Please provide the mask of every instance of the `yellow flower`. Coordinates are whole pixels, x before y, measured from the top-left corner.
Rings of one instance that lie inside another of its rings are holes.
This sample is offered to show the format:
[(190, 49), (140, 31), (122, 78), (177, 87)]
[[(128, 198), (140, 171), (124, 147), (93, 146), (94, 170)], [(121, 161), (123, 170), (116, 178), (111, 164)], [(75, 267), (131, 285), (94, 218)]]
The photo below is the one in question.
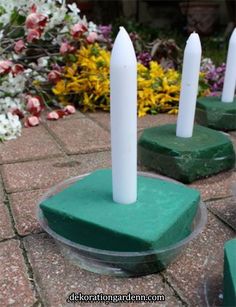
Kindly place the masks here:
[[(110, 107), (110, 78), (109, 74), (110, 56), (110, 52), (104, 49), (97, 44), (90, 45), (81, 47), (76, 54), (77, 59), (75, 63), (69, 64), (65, 67), (63, 74), (63, 79), (56, 84), (52, 90), (62, 105), (68, 101), (79, 103), (83, 111), (92, 111), (99, 109), (109, 111)], [(167, 112), (171, 114), (177, 112), (180, 89), (180, 76), (178, 72), (172, 69), (165, 71), (156, 61), (151, 61), (149, 68), (139, 63), (137, 64), (138, 82), (138, 116), (143, 116), (151, 112)]]

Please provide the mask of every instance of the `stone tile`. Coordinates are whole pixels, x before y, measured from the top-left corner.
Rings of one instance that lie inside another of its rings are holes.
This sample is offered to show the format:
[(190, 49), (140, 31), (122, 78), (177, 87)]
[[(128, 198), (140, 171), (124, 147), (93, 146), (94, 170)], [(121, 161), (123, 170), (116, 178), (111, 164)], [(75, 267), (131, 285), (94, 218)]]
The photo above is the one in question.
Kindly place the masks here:
[(235, 233), (210, 213), (208, 215), (208, 222), (204, 231), (195, 239), (190, 243), (187, 249), (181, 257), (174, 263), (169, 266), (164, 274), (165, 276), (175, 289), (183, 296), (190, 306), (219, 306), (220, 301), (219, 296), (223, 292), (222, 288), (223, 272), (223, 247), (225, 242), (235, 236)]
[(192, 187), (199, 189), (203, 200), (207, 200), (220, 198), (230, 196), (234, 193), (233, 190), (235, 186), (236, 188), (236, 172), (230, 171), (226, 171), (228, 172), (223, 172), (205, 179), (198, 180), (191, 184), (189, 185)]
[(5, 199), (5, 195), (3, 187), (3, 185), (2, 180), (0, 175), (0, 202), (4, 200)]
[(2, 170), (3, 178), (7, 192), (13, 192), (25, 190), (35, 189), (46, 188), (71, 176), (76, 176), (76, 171), (75, 164), (72, 165), (70, 160), (60, 158), (54, 159), (37, 161), (20, 163), (10, 164), (6, 164), (2, 166)]
[(24, 236), (31, 233), (36, 233), (41, 231), (41, 227), (37, 221), (36, 215), (36, 211), (37, 205), (39, 200), (46, 191), (47, 190), (36, 190), (34, 191), (27, 191), (18, 193), (14, 193), (9, 195), (11, 209), (15, 223), (15, 226), (19, 235)]
[(108, 112), (96, 112), (92, 113), (86, 113), (86, 116), (90, 118), (95, 122), (105, 129), (109, 131), (110, 131), (110, 113)]
[[(167, 284), (163, 283), (162, 279), (158, 274), (137, 278), (117, 278), (95, 274), (84, 270), (76, 266), (69, 264), (60, 254), (57, 246), (52, 239), (45, 234), (39, 234), (35, 235), (24, 237), (24, 242), (29, 258), (30, 263), (33, 268), (40, 295), (47, 304), (49, 306), (65, 306), (66, 298), (73, 292), (77, 293), (80, 292), (84, 294), (95, 294), (99, 293), (110, 294), (126, 294), (129, 292), (137, 294), (162, 294), (166, 295), (166, 299), (165, 306), (182, 306), (181, 302), (174, 296), (174, 294)], [(163, 304), (159, 303), (148, 304), (148, 306), (158, 306)], [(92, 306), (105, 306), (105, 304), (95, 304)], [(125, 306), (134, 306), (132, 302), (131, 304), (125, 304)], [(140, 306), (142, 304), (135, 303), (135, 306)], [(108, 306), (117, 306), (117, 304), (111, 304)]]
[(141, 130), (153, 127), (167, 124), (171, 124), (176, 123), (177, 119), (177, 117), (176, 115), (164, 114), (158, 114), (156, 115), (147, 115), (138, 119), (138, 129)]
[(0, 306), (28, 306), (32, 306), (36, 301), (35, 295), (30, 283), (29, 278), (26, 271), (26, 267), (24, 261), (19, 245), (19, 241), (14, 240), (10, 240), (5, 242), (0, 243), (0, 290)]
[(62, 155), (62, 151), (61, 151), (56, 143), (42, 125), (37, 127), (27, 128), (23, 128), (21, 137), (19, 137), (15, 140), (11, 140), (0, 144), (0, 163), (6, 163), (18, 161), (25, 161), (29, 160), (55, 156)]
[[(148, 128), (166, 124), (175, 123), (176, 123), (177, 117), (176, 115), (162, 114), (158, 114), (156, 115), (147, 115), (140, 118), (138, 118), (138, 130), (142, 130)], [(96, 122), (107, 130), (110, 130), (110, 114), (105, 112), (98, 112), (94, 113), (87, 113), (88, 115), (87, 116), (94, 120)]]
[(0, 204), (0, 240), (1, 240), (13, 237), (14, 235), (14, 233), (8, 210), (5, 204), (1, 203)]
[(226, 223), (229, 225), (236, 231), (236, 194), (235, 192), (235, 197), (226, 198), (218, 200), (207, 202), (207, 207), (216, 215)]
[(81, 118), (77, 119), (65, 121), (49, 122), (47, 124), (49, 128), (52, 132), (57, 138), (63, 146), (68, 154), (86, 153), (90, 152), (108, 150), (110, 147), (110, 138), (109, 133), (102, 128), (97, 124), (91, 120), (87, 118)]
[(106, 152), (101, 152), (86, 154), (84, 156), (84, 154), (73, 156), (73, 161), (77, 162), (79, 167), (78, 169), (79, 171), (78, 175), (81, 174), (85, 174), (85, 173), (93, 171), (97, 169), (108, 168), (112, 167), (111, 166), (111, 152), (109, 151), (104, 151)]
[(110, 152), (99, 152), (86, 155), (79, 155), (72, 158), (61, 158), (29, 162), (10, 164), (6, 164), (2, 166), (2, 174), (6, 189), (8, 193), (27, 190), (48, 188), (49, 187), (68, 178), (75, 176), (100, 168), (104, 168), (110, 165)]

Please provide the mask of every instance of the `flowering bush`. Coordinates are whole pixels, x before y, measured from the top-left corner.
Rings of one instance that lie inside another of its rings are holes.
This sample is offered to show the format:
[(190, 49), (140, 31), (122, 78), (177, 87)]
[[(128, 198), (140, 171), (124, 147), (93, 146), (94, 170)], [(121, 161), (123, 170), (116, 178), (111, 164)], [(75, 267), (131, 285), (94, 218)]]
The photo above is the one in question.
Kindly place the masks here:
[[(79, 15), (79, 10), (75, 4), (66, 6), (65, 1), (59, 0), (13, 0), (9, 1), (1, 1), (0, 6), (0, 40), (1, 44), (0, 51), (0, 107), (1, 121), (4, 122), (4, 129), (0, 129), (0, 139), (6, 139), (13, 138), (20, 134), (21, 125), (19, 119), (25, 117), (24, 124), (26, 127), (39, 125), (40, 119), (40, 114), (45, 107), (49, 109), (53, 105), (60, 107), (52, 93), (51, 89), (53, 85), (60, 80), (63, 67), (67, 61), (72, 60), (76, 51), (81, 45), (93, 43), (98, 37), (97, 26), (91, 22), (87, 22), (85, 17), (81, 18)], [(57, 116), (49, 113), (47, 119), (54, 119), (73, 113), (75, 109), (71, 108), (56, 111)]]
[[(86, 47), (82, 47), (76, 54), (76, 60), (65, 67), (63, 72), (61, 80), (57, 82), (53, 89), (54, 94), (57, 95), (58, 99), (63, 105), (70, 104), (78, 105), (84, 111), (88, 110), (93, 111), (97, 109), (109, 110), (110, 106), (109, 85), (109, 70), (110, 52), (102, 48), (97, 43)], [(138, 62), (138, 115), (142, 116), (148, 113), (154, 113), (163, 112), (176, 113), (178, 104), (180, 87), (180, 76), (178, 72), (172, 69), (164, 71), (160, 65), (156, 62), (149, 62), (150, 69)]]
[(223, 88), (223, 86), (225, 71), (226, 66), (225, 63), (224, 63), (217, 67), (213, 64), (212, 60), (208, 58), (206, 58), (202, 60), (201, 67), (201, 72), (205, 74), (204, 75), (206, 82), (208, 85), (210, 93), (209, 94), (215, 96), (213, 95), (217, 95), (217, 92), (221, 92)]

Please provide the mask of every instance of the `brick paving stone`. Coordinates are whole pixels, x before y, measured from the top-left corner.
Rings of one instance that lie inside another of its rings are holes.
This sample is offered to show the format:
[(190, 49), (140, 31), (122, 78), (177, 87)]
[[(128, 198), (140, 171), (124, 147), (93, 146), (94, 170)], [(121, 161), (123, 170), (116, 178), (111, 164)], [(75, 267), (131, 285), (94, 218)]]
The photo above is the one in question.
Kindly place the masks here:
[(6, 164), (2, 166), (2, 170), (3, 178), (7, 192), (13, 192), (25, 190), (35, 189), (46, 188), (71, 176), (76, 176), (76, 168), (71, 164), (70, 160), (62, 158), (57, 158), (59, 159), (54, 159), (37, 161), (20, 163), (10, 164)]
[[(174, 296), (174, 294), (167, 284), (164, 284), (160, 275), (156, 274), (138, 278), (117, 278), (95, 274), (88, 272), (68, 263), (60, 254), (57, 246), (52, 239), (44, 233), (25, 237), (24, 240), (25, 247), (27, 251), (30, 263), (33, 268), (36, 281), (41, 296), (44, 302), (46, 302), (48, 306), (66, 306), (65, 302), (68, 295), (73, 292), (77, 293), (90, 294), (102, 293), (109, 294), (126, 294), (129, 292), (137, 294), (162, 294), (166, 295), (166, 299), (165, 306), (182, 306), (181, 302)], [(159, 303), (148, 304), (148, 306), (158, 306), (163, 304)], [(93, 306), (106, 306), (102, 304), (93, 304)], [(134, 306), (134, 303), (130, 304), (125, 304), (125, 306)], [(117, 306), (117, 304), (109, 304), (109, 306)], [(135, 303), (135, 306), (141, 306), (141, 304)]]
[(90, 118), (96, 122), (102, 127), (107, 130), (110, 131), (110, 113), (106, 112), (96, 112), (94, 113), (86, 113), (86, 115), (89, 119)]
[(0, 240), (1, 240), (13, 237), (14, 235), (14, 231), (13, 231), (11, 222), (8, 210), (5, 204), (1, 203), (0, 204)]
[[(177, 117), (178, 116), (166, 114), (158, 114), (156, 115), (147, 115), (138, 119), (138, 131), (148, 128), (166, 124), (175, 123), (176, 123)], [(107, 130), (110, 130), (110, 114), (105, 112), (97, 112), (95, 113), (87, 113), (88, 118), (89, 117), (98, 123)]]
[(230, 196), (235, 192), (233, 192), (235, 185), (236, 187), (236, 172), (232, 171), (229, 171), (223, 172), (205, 179), (202, 179), (194, 182), (189, 186), (199, 189), (200, 192), (203, 200), (207, 200), (225, 197)]
[(32, 233), (36, 233), (41, 231), (41, 227), (37, 221), (36, 214), (36, 206), (39, 200), (46, 191), (47, 190), (37, 190), (33, 191), (27, 191), (18, 193), (14, 193), (9, 195), (11, 209), (14, 219), (16, 228), (18, 233), (22, 236)]
[(0, 202), (4, 200), (5, 199), (5, 195), (3, 187), (3, 185), (2, 180), (0, 175)]
[(62, 155), (62, 151), (61, 151), (56, 143), (43, 126), (41, 126), (30, 128), (23, 128), (21, 137), (19, 137), (15, 140), (11, 140), (0, 144), (0, 163), (6, 163), (18, 161), (25, 161), (29, 160)]
[(207, 207), (215, 214), (221, 219), (229, 225), (236, 231), (236, 193), (234, 197), (226, 198), (218, 200), (207, 202)]
[(102, 128), (97, 124), (91, 120), (87, 118), (80, 118), (78, 119), (70, 120), (66, 121), (48, 122), (47, 124), (49, 128), (53, 133), (59, 140), (65, 149), (68, 154), (74, 154), (108, 150), (110, 147), (110, 136), (108, 132)]
[(28, 278), (29, 278), (26, 271), (26, 267), (24, 261), (19, 245), (19, 241), (11, 240), (0, 243), (0, 290), (0, 306), (23, 306), (32, 306), (36, 301), (35, 295)]
[(6, 164), (2, 166), (2, 172), (3, 178), (7, 192), (15, 192), (34, 189), (41, 189), (50, 187), (68, 178), (72, 177), (100, 168), (104, 168), (110, 165), (110, 152), (98, 152), (86, 155), (80, 155), (70, 158), (56, 158), (47, 160), (10, 164)]
[(163, 114), (158, 114), (156, 115), (147, 115), (138, 119), (138, 129), (141, 130), (148, 128), (149, 128), (162, 125), (176, 123), (177, 119), (177, 116), (175, 115)]
[(169, 281), (186, 300), (190, 306), (219, 306), (220, 301), (218, 296), (222, 294), (223, 252), (223, 246), (226, 241), (234, 237), (236, 233), (226, 226), (209, 212), (208, 217), (208, 222), (204, 232), (191, 242), (190, 243), (187, 249), (179, 259), (168, 267), (164, 274)]

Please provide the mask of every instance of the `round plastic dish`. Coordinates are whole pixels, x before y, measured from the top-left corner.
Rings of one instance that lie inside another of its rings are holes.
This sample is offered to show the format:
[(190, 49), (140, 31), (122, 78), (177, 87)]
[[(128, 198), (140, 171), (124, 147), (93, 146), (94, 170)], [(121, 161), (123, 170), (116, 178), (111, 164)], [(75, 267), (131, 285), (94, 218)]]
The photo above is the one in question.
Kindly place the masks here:
[[(75, 182), (87, 176), (88, 174), (85, 175), (74, 177), (57, 185), (48, 191), (41, 199), (37, 207), (37, 218), (42, 228), (50, 235), (54, 238), (65, 258), (84, 269), (96, 273), (124, 277), (145, 275), (161, 271), (176, 259), (184, 250), (189, 242), (199, 234), (207, 222), (207, 212), (204, 203), (200, 203), (195, 217), (192, 224), (192, 230), (191, 234), (182, 240), (175, 244), (162, 249), (137, 252), (117, 252), (93, 248), (75, 243), (57, 234), (48, 226), (47, 221), (44, 217), (39, 205), (42, 201), (56, 194)], [(181, 184), (180, 183), (168, 178), (144, 172), (138, 172), (139, 175), (171, 181)]]

